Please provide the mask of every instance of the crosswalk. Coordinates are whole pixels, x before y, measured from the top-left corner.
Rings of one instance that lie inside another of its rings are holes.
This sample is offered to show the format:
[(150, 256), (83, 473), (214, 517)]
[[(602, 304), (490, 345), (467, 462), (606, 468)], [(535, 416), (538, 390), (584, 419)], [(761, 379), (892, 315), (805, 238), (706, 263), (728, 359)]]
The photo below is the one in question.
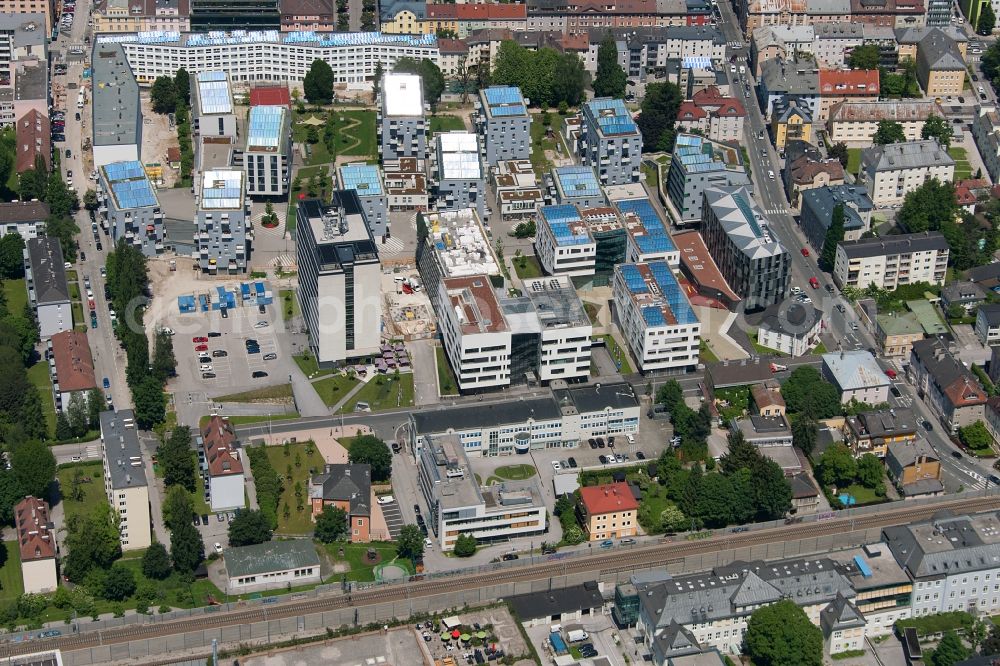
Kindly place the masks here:
[(294, 255), (284, 253), (273, 258), (268, 263), (272, 266), (280, 266), (285, 270), (292, 270), (296, 265), (296, 260)]
[(770, 215), (774, 215), (791, 214), (791, 211), (786, 207), (782, 208), (777, 208), (767, 209), (765, 212)]
[(391, 237), (381, 244), (379, 244), (379, 255), (391, 255), (400, 253), (403, 249), (404, 245), (403, 241), (395, 237)]

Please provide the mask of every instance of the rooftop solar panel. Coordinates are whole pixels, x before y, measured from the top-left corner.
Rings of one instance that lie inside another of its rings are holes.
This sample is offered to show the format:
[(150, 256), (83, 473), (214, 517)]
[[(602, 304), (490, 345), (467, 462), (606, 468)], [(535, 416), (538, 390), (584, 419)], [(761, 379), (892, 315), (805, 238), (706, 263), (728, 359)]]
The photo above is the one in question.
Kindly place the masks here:
[(359, 196), (378, 196), (382, 194), (382, 187), (381, 178), (377, 167), (373, 165), (361, 164), (350, 164), (340, 167), (340, 174), (343, 188), (356, 191)]
[(158, 206), (158, 201), (151, 185), (141, 164), (136, 161), (127, 161), (107, 164), (102, 168), (116, 205), (119, 210), (134, 209)]
[[(667, 317), (671, 314), (677, 324), (686, 325), (698, 322), (684, 292), (666, 262), (655, 261), (639, 265), (630, 264), (620, 265), (618, 269), (627, 289), (635, 296), (641, 295), (640, 311), (648, 326), (660, 326), (672, 324)], [(646, 273), (640, 270), (640, 266), (645, 267)]]
[(558, 205), (542, 207), (542, 216), (544, 221), (550, 229), (557, 245), (562, 246), (585, 245), (593, 242), (588, 226), (582, 221), (575, 206), (569, 205)]
[(525, 116), (527, 112), (523, 97), (519, 88), (512, 86), (495, 86), (483, 90), (484, 98), (490, 114), (495, 117)]
[(634, 133), (638, 131), (631, 115), (621, 99), (596, 99), (587, 104), (588, 114), (598, 125), (605, 135), (617, 135)]
[(200, 72), (197, 77), (198, 97), (200, 104), (200, 111), (202, 115), (219, 114), (225, 114), (232, 113), (233, 108), (229, 84), (225, 72), (218, 71)]
[(554, 169), (554, 174), (566, 196), (577, 197), (590, 197), (600, 195), (600, 186), (593, 171), (590, 167), (578, 166), (567, 166)]
[(252, 107), (250, 111), (247, 143), (248, 149), (252, 147), (275, 148), (280, 144), (286, 109), (281, 106), (263, 105)]
[(202, 199), (200, 206), (203, 210), (224, 209), (232, 210), (241, 208), (243, 200), (243, 171), (224, 169), (207, 170), (203, 176)]

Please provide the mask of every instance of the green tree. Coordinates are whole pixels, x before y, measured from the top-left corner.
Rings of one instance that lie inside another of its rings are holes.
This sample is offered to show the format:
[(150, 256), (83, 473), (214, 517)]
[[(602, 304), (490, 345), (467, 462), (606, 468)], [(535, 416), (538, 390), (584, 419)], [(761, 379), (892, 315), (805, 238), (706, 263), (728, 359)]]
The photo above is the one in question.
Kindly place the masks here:
[(180, 524), (171, 533), (171, 558), (176, 571), (187, 574), (193, 572), (204, 559), (204, 546), (202, 536), (189, 520)]
[(987, 450), (991, 449), (992, 443), (992, 438), (988, 430), (982, 420), (978, 420), (972, 425), (959, 428), (959, 438), (962, 444), (967, 447), (974, 450)]
[(667, 410), (672, 412), (679, 404), (683, 404), (683, 389), (677, 381), (672, 379), (664, 383), (657, 391), (656, 398), (656, 402), (665, 406)]
[(382, 62), (380, 59), (376, 64), (373, 76), (373, 95), (377, 95), (379, 93), (381, 81), (384, 75), (384, 67)]
[(793, 371), (782, 386), (782, 393), (789, 411), (810, 417), (817, 420), (830, 418), (840, 412), (840, 399), (836, 387), (824, 380), (817, 369), (810, 366), (800, 366)]
[(310, 104), (329, 104), (333, 98), (334, 73), (329, 64), (320, 59), (314, 59), (303, 81), (303, 93)]
[(660, 522), (662, 531), (673, 532), (685, 529), (689, 524), (689, 520), (679, 508), (671, 504), (662, 511), (660, 517)]
[(752, 490), (757, 521), (775, 520), (784, 516), (791, 508), (792, 493), (790, 484), (780, 466), (774, 461), (760, 455), (750, 469), (749, 485)]
[(828, 153), (829, 157), (838, 159), (843, 167), (846, 168), (849, 161), (849, 152), (845, 142), (839, 142), (834, 144), (829, 148)]
[(67, 409), (67, 412), (74, 437), (82, 437), (89, 430), (89, 413), (87, 400), (81, 392), (75, 392), (71, 395)]
[(190, 105), (190, 76), (186, 69), (180, 67), (176, 72), (173, 80), (175, 92), (178, 103), (188, 106)]
[(181, 524), (191, 522), (194, 511), (190, 493), (181, 485), (167, 486), (166, 494), (162, 507), (162, 511), (165, 525), (170, 531), (178, 528)]
[[(133, 388), (133, 397), (135, 404), (136, 422), (141, 429), (149, 429), (165, 420), (166, 412), (166, 404), (161, 381), (155, 376), (146, 374)], [(140, 367), (130, 359), (127, 366), (131, 369)], [(133, 372), (144, 372), (146, 368), (142, 369)]]
[(952, 125), (943, 118), (932, 113), (926, 118), (921, 135), (923, 139), (936, 139), (940, 144), (946, 148), (950, 147), (953, 134)]
[(988, 634), (981, 643), (979, 647), (980, 655), (985, 656), (1000, 655), (1000, 626), (990, 623)]
[(555, 64), (551, 103), (559, 108), (560, 113), (564, 115), (570, 106), (578, 106), (585, 97), (584, 93), (588, 77), (583, 61), (576, 53), (568, 52), (560, 55)]
[(176, 361), (174, 353), (172, 336), (161, 330), (157, 330), (155, 334), (154, 343), (154, 353), (152, 367), (152, 371), (162, 384), (167, 379), (176, 375)]
[(118, 527), (118, 518), (107, 503), (99, 503), (87, 518), (70, 521), (68, 525), (69, 531), (66, 541), (69, 552), (64, 564), (63, 573), (73, 582), (82, 583), (92, 569), (106, 570), (121, 556), (120, 537)]
[(243, 546), (254, 545), (267, 542), (271, 539), (272, 533), (269, 521), (259, 510), (243, 510), (229, 523), (228, 536), (230, 546)]
[(153, 542), (145, 552), (142, 559), (142, 572), (145, 577), (152, 580), (164, 580), (171, 574), (171, 564), (167, 550), (163, 544), (158, 542)]
[(105, 410), (105, 401), (100, 389), (95, 388), (88, 392), (87, 402), (88, 418), (88, 424), (90, 429), (97, 430), (99, 426), (100, 413)]
[(56, 416), (56, 423), (55, 436), (57, 440), (61, 441), (71, 439), (73, 436), (72, 428), (66, 415), (62, 410), (58, 410)]
[(624, 96), (627, 84), (627, 76), (618, 59), (618, 51), (614, 36), (609, 30), (605, 35), (599, 46), (597, 58), (598, 61), (596, 75), (593, 83), (594, 97), (603, 97), (620, 98)]
[(857, 460), (857, 468), (856, 477), (859, 483), (868, 488), (873, 489), (880, 488), (884, 491), (883, 474), (883, 466), (878, 457), (870, 453), (866, 453)]
[(978, 22), (976, 28), (978, 34), (985, 36), (991, 35), (996, 25), (996, 15), (992, 7), (991, 3), (982, 3)]
[(136, 586), (136, 582), (132, 570), (128, 568), (120, 563), (116, 563), (108, 570), (104, 583), (103, 598), (113, 601), (122, 601), (131, 596), (135, 592)]
[(746, 441), (742, 431), (737, 429), (731, 429), (727, 437), (728, 451), (720, 459), (721, 470), (725, 474), (731, 474), (754, 464), (760, 455), (756, 447), (752, 444)]
[(806, 416), (802, 416), (794, 421), (792, 425), (793, 445), (800, 450), (808, 457), (813, 450), (818, 436), (818, 425), (813, 419)]
[(889, 120), (880, 120), (878, 124), (876, 132), (873, 136), (872, 140), (875, 145), (885, 145), (897, 143), (905, 143), (906, 139), (904, 130), (901, 124), (897, 122)]
[(826, 449), (821, 456), (817, 465), (817, 475), (821, 483), (827, 486), (836, 486), (841, 487), (850, 485), (857, 477), (857, 463), (849, 447), (842, 443), (835, 443)]
[(848, 64), (852, 69), (871, 70), (879, 68), (880, 60), (879, 47), (875, 44), (863, 44), (853, 48), (848, 59)]
[(403, 57), (398, 59), (392, 71), (420, 75), (422, 87), (425, 102), (431, 105), (432, 109), (437, 105), (445, 88), (445, 82), (443, 74), (438, 66), (432, 61), (426, 58), (418, 60), (411, 57)]
[(705, 527), (712, 528), (723, 527), (733, 521), (733, 507), (737, 500), (732, 485), (726, 476), (716, 473), (711, 473), (703, 475), (699, 482), (694, 514)]
[(416, 525), (408, 524), (401, 528), (399, 536), (396, 541), (397, 547), (397, 555), (402, 558), (408, 559), (412, 561), (416, 561), (421, 559), (424, 551), (424, 538), (419, 528)]
[(180, 485), (189, 492), (195, 491), (195, 466), (194, 453), (191, 447), (191, 432), (187, 426), (178, 426), (171, 432), (170, 436), (161, 442), (157, 449), (157, 461), (163, 470), (164, 482), (167, 486)]
[(19, 234), (15, 233), (8, 233), (0, 239), (0, 278), (5, 279), (18, 279), (24, 277), (24, 262), (23, 253), (25, 246), (25, 242)]
[(153, 112), (160, 114), (173, 113), (177, 107), (177, 92), (174, 79), (168, 76), (160, 76), (155, 79), (150, 91), (150, 96)]
[(672, 151), (674, 145), (675, 133), (674, 127), (678, 110), (683, 97), (679, 89), (674, 83), (655, 83), (647, 85), (646, 94), (641, 106), (641, 112), (637, 120), (637, 124), (643, 139), (643, 151), (648, 152), (660, 150)]
[(348, 532), (348, 518), (346, 512), (341, 508), (331, 505), (327, 505), (316, 519), (315, 530), (315, 537), (323, 543), (331, 543), (340, 539), (346, 536)]
[(48, 498), (48, 489), (55, 476), (56, 468), (55, 458), (49, 447), (38, 441), (30, 441), (16, 446), (10, 456), (10, 463), (13, 474), (22, 495), (31, 495), (41, 498)]
[(821, 630), (811, 622), (805, 613), (793, 600), (784, 599), (776, 603), (765, 606), (754, 611), (748, 622), (744, 640), (747, 653), (756, 666), (821, 666), (822, 662), (823, 642)]
[(378, 482), (390, 480), (392, 468), (392, 457), (389, 448), (385, 442), (372, 435), (359, 435), (351, 442), (349, 450), (349, 459), (352, 464), (370, 464), (372, 480)]
[(837, 245), (844, 240), (845, 232), (845, 208), (843, 203), (838, 203), (833, 208), (830, 225), (827, 231), (821, 253), (820, 260), (821, 269), (828, 271), (832, 271), (836, 256)]
[(914, 190), (907, 193), (896, 217), (897, 222), (912, 234), (927, 231), (943, 231), (946, 224), (955, 220), (959, 210), (955, 197), (954, 184), (950, 181), (941, 182), (936, 178), (931, 178)]
[(453, 551), (455, 556), (464, 558), (473, 556), (477, 549), (477, 540), (472, 535), (460, 534), (456, 540)]
[(952, 666), (967, 659), (971, 656), (971, 652), (953, 630), (947, 630), (944, 635), (931, 655), (930, 662), (931, 666)]

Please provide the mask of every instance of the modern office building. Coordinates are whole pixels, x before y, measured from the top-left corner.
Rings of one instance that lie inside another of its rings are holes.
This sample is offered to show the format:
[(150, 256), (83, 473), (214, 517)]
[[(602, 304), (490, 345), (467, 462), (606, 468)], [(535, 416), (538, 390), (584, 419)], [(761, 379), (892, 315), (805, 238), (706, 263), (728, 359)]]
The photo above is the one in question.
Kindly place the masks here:
[(438, 313), (445, 303), (440, 298), (439, 285), (444, 278), (456, 277), (487, 276), (498, 280), (501, 273), (494, 249), (475, 209), (469, 209), (421, 214), (428, 234), (424, 242), (418, 242), (417, 260), (420, 273), (427, 295)]
[(532, 150), (530, 131), (531, 118), (519, 88), (511, 86), (490, 86), (480, 91), (475, 122), (487, 165), (494, 166), (500, 161), (529, 159)]
[(50, 518), (49, 504), (45, 501), (28, 495), (13, 507), (14, 525), (16, 532), (24, 594), (43, 594), (55, 591), (58, 586), (58, 579), (56, 563), (56, 548), (55, 527)]
[[(95, 169), (114, 162), (140, 161), (142, 142), (142, 118), (138, 84), (123, 46), (118, 43), (97, 42), (94, 47), (92, 59), (92, 73), (93, 85), (91, 94), (92, 106), (93, 158)], [(177, 67), (173, 67), (170, 77), (175, 74)]]
[(164, 249), (163, 213), (154, 190), (141, 163), (137, 161), (111, 162), (99, 167), (98, 216), (107, 221), (113, 242), (123, 239), (148, 257), (161, 254)]
[(40, 338), (44, 340), (58, 333), (72, 330), (74, 325), (69, 289), (65, 273), (63, 253), (58, 239), (42, 236), (28, 241), (24, 250), (25, 266), (25, 276), (29, 299), (38, 322)]
[(436, 36), (430, 35), (392, 35), (375, 32), (349, 33), (292, 32), (282, 34), (276, 30), (253, 30), (245, 32), (221, 32), (199, 33), (165, 32), (104, 35), (97, 37), (98, 47), (112, 43), (120, 43), (138, 80), (148, 86), (159, 76), (173, 76), (178, 68), (184, 68), (190, 73), (223, 69), (233, 83), (302, 81), (314, 60), (319, 59), (328, 63), (334, 71), (335, 83), (363, 83), (372, 81), (379, 63), (389, 73), (400, 58), (429, 59), (436, 63), (440, 60)]
[(698, 364), (701, 326), (684, 291), (665, 261), (620, 265), (616, 267), (612, 293), (618, 325), (624, 337), (628, 348), (643, 373), (652, 372), (678, 373), (693, 370)]
[(613, 203), (628, 234), (628, 245), (625, 259), (629, 263), (664, 261), (674, 269), (678, 267), (680, 262), (680, 253), (669, 234), (662, 218), (645, 195), (640, 198), (616, 199)]
[(425, 115), (421, 77), (417, 75), (391, 73), (383, 76), (380, 84), (379, 95), (379, 110), (377, 120), (379, 143), (379, 156), (381, 161), (412, 157), (423, 160), (427, 158), (427, 122)]
[(280, 26), (279, 0), (190, 0), (190, 24), (193, 32), (225, 31), (277, 30)]
[(451, 366), (459, 390), (466, 391), (495, 388), (509, 385), (511, 381), (512, 332), (504, 318), (499, 302), (487, 275), (442, 278), (439, 286), (439, 328), (448, 362)]
[(673, 154), (667, 176), (666, 190), (680, 225), (697, 223), (701, 218), (704, 190), (709, 187), (724, 187), (751, 186), (750, 178), (746, 172), (738, 149), (730, 145), (713, 141), (697, 135), (682, 133), (677, 135)]
[(271, 197), (282, 196), (288, 191), (291, 166), (291, 119), (290, 112), (285, 106), (269, 106), (262, 105), (250, 107), (246, 147), (244, 157), (246, 176), (246, 192), (249, 196), (260, 197)]
[(578, 276), (590, 275), (594, 273), (597, 246), (590, 232), (590, 226), (581, 219), (578, 208), (574, 205), (564, 204), (540, 207), (536, 222), (535, 252), (541, 266), (548, 274)]
[(563, 166), (553, 168), (551, 174), (552, 186), (549, 190), (557, 204), (574, 204), (582, 208), (593, 208), (607, 205), (607, 200), (601, 186), (596, 177), (593, 168), (586, 166)]
[(388, 199), (382, 184), (382, 177), (378, 166), (358, 162), (341, 165), (337, 170), (339, 189), (354, 191), (363, 209), (365, 219), (374, 238), (384, 240), (389, 235), (388, 216)]
[(767, 221), (746, 187), (712, 188), (705, 189), (704, 197), (702, 234), (706, 245), (729, 286), (742, 297), (747, 310), (763, 309), (783, 300), (789, 286), (791, 260), (786, 250), (770, 232)]
[(143, 455), (138, 436), (134, 412), (130, 410), (100, 412), (100, 424), (105, 491), (111, 507), (117, 511), (119, 523), (118, 527), (121, 547), (123, 551), (145, 549), (151, 544), (151, 526), (148, 486)]
[(485, 214), (486, 184), (486, 175), (480, 152), (477, 134), (468, 132), (457, 131), (440, 133), (435, 136), (435, 163), (433, 179), (435, 186), (438, 210), (460, 210), (473, 207), (482, 219)]
[(906, 195), (919, 187), (930, 178), (936, 178), (942, 182), (954, 180), (955, 161), (935, 139), (919, 141), (875, 146), (863, 150), (859, 182), (865, 186), (876, 207), (897, 206), (902, 204)]
[(308, 327), (310, 347), (319, 363), (326, 366), (376, 353), (382, 341), (380, 331), (382, 310), (380, 289), (381, 269), (376, 243), (368, 226), (358, 197), (351, 191), (341, 190), (333, 193), (332, 203), (328, 206), (316, 199), (300, 201), (297, 211), (298, 219), (297, 260), (299, 268), (299, 302)]
[(579, 153), (583, 164), (593, 168), (601, 184), (612, 185), (639, 182), (642, 145), (642, 136), (629, 111), (621, 99), (599, 98), (584, 103), (581, 130), (578, 140)]
[(950, 248), (941, 232), (930, 231), (914, 234), (907, 234), (842, 242), (838, 244), (832, 276), (841, 288), (850, 287), (864, 289), (871, 285), (884, 289), (893, 290), (899, 286), (921, 282), (944, 285)]
[(228, 419), (216, 415), (210, 417), (207, 423), (200, 427), (200, 438), (204, 453), (204, 462), (208, 476), (208, 490), (210, 497), (210, 507), (213, 512), (228, 511), (246, 506), (246, 490), (243, 463), (235, 430)]
[(496, 210), (504, 222), (515, 222), (523, 220), (534, 219), (538, 210), (545, 203), (545, 195), (539, 184), (531, 162), (526, 159), (502, 161), (490, 168), (490, 177), (495, 195)]
[(223, 71), (205, 71), (196, 73), (192, 93), (192, 125), (195, 135), (203, 140), (208, 137), (227, 137), (233, 139), (237, 136), (237, 123), (232, 93), (227, 74)]
[(873, 203), (863, 186), (855, 185), (841, 184), (839, 185), (818, 187), (805, 190), (801, 193), (801, 205), (800, 226), (810, 244), (817, 252), (821, 251), (825, 242), (827, 232), (832, 222), (834, 211), (838, 206), (842, 206), (844, 227), (844, 240), (850, 241), (857, 240), (870, 228)]
[(196, 215), (197, 229), (196, 240), (199, 266), (202, 271), (212, 274), (222, 273), (235, 274), (246, 272), (250, 257), (253, 239), (252, 223), (250, 219), (250, 202), (245, 198), (244, 172), (231, 169), (214, 169), (203, 172)]

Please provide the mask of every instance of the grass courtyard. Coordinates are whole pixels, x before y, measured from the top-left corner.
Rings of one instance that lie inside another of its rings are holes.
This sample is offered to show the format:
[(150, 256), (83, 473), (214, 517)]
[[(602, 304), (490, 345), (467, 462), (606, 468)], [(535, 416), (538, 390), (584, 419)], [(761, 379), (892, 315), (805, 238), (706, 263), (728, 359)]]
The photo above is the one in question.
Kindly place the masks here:
[(429, 126), (429, 135), (442, 132), (455, 131), (461, 131), (465, 129), (465, 125), (462, 119), (458, 116), (443, 114), (431, 116)]
[(544, 274), (537, 257), (533, 255), (520, 255), (513, 258), (512, 261), (515, 271), (519, 278), (524, 279), (541, 278)]
[[(364, 110), (343, 110), (333, 109), (323, 113), (307, 112), (303, 114), (295, 114), (293, 129), (293, 140), (297, 143), (304, 143), (310, 146), (308, 165), (326, 164), (334, 161), (337, 156), (354, 156), (367, 160), (374, 160), (376, 155), (376, 138), (375, 112)], [(335, 154), (330, 153), (323, 141), (323, 135), (326, 122), (332, 114), (336, 137)], [(307, 144), (311, 126), (315, 126), (319, 141), (314, 144)], [(318, 120), (320, 124), (315, 124), (313, 119)]]
[(279, 297), (284, 321), (288, 321), (293, 318), (299, 316), (300, 312), (300, 307), (295, 293), (293, 289), (279, 290)]
[(104, 488), (103, 465), (100, 461), (64, 465), (56, 471), (66, 524), (75, 516), (85, 517), (90, 514), (98, 504), (107, 502)]
[(972, 174), (972, 170), (971, 165), (968, 159), (967, 151), (965, 148), (952, 146), (948, 149), (948, 153), (955, 160), (955, 166), (954, 181), (970, 178)]
[[(395, 544), (390, 542), (353, 543), (335, 542), (321, 546), (334, 564), (339, 563), (345, 563), (350, 569), (345, 573), (333, 573), (326, 582), (335, 583), (343, 580), (359, 582), (370, 582), (375, 580), (374, 568), (379, 565), (371, 565), (366, 562), (366, 554), (369, 549), (373, 549), (378, 552), (380, 559), (379, 564), (384, 564), (392, 562), (406, 568), (410, 574), (414, 573), (414, 568), (410, 560), (397, 557)], [(339, 554), (342, 548), (344, 557)]]
[(412, 406), (414, 402), (414, 394), (413, 373), (408, 372), (397, 375), (379, 375), (369, 380), (365, 386), (352, 396), (340, 411), (344, 413), (351, 413), (355, 411), (355, 407), (358, 402), (366, 402), (372, 412), (404, 407)]
[(293, 359), (302, 372), (309, 378), (333, 374), (333, 369), (321, 369), (314, 355), (311, 352), (307, 351), (293, 356)]
[(3, 281), (3, 289), (6, 300), (8, 311), (12, 313), (19, 313), (23, 311), (28, 299), (25, 278), (7, 280)]
[(341, 374), (337, 374), (317, 381), (312, 383), (312, 385), (327, 407), (332, 407), (345, 397), (360, 381), (355, 378)]
[(6, 556), (3, 565), (0, 569), (0, 602), (8, 603), (15, 602), (23, 592), (23, 579), (21, 575), (18, 542), (14, 540), (4, 542)]
[(230, 402), (247, 403), (284, 401), (290, 401), (293, 397), (291, 384), (283, 384), (281, 385), (264, 387), (238, 393), (219, 396), (213, 399), (219, 402)]
[(457, 381), (448, 360), (444, 348), (440, 346), (435, 347), (436, 362), (438, 381), (438, 390), (441, 395), (458, 395)]
[(54, 436), (56, 423), (56, 417), (54, 399), (48, 365), (44, 360), (40, 360), (27, 369), (27, 377), (29, 381), (38, 391), (47, 425), (47, 429), (50, 436)]
[(629, 361), (627, 352), (622, 348), (614, 337), (610, 334), (605, 334), (600, 336), (604, 341), (609, 354), (613, 360), (619, 364), (619, 371), (623, 374), (631, 374), (632, 370)]
[[(308, 487), (310, 474), (323, 470), (324, 460), (312, 442), (300, 442), (286, 445), (266, 447), (266, 454), (274, 470), (281, 476), (283, 488), (277, 511), (278, 523), (276, 533), (283, 535), (308, 535), (314, 531), (308, 498)], [(302, 511), (298, 510), (298, 505), (302, 505)], [(296, 494), (297, 486), (301, 495)], [(288, 509), (287, 517), (285, 511), (286, 505)]]
[(847, 171), (851, 174), (855, 175), (860, 171), (862, 148), (848, 148), (848, 158)]

